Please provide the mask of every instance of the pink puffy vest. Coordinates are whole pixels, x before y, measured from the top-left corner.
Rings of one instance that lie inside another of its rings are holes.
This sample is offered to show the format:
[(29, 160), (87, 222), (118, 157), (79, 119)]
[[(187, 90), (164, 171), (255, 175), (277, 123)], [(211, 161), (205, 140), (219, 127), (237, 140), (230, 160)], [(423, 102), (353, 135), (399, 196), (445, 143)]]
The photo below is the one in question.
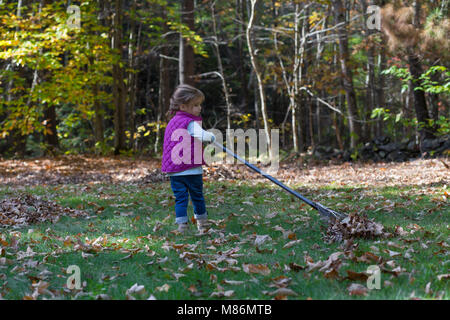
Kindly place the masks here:
[[(203, 156), (203, 151), (202, 142), (189, 135), (187, 128), (190, 122), (193, 121), (201, 122), (202, 118), (183, 111), (177, 111), (176, 115), (170, 120), (165, 130), (164, 137), (162, 162), (161, 171), (170, 173), (184, 171), (205, 164)], [(188, 154), (184, 158), (184, 151), (189, 152), (190, 149), (190, 158)], [(171, 140), (173, 134), (175, 142)]]

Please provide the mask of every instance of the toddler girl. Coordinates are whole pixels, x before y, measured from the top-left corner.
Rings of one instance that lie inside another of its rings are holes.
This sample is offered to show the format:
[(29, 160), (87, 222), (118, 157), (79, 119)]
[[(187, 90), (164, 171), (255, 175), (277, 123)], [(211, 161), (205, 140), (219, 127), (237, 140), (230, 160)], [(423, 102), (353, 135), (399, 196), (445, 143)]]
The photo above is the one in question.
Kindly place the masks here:
[(185, 233), (188, 229), (188, 225), (187, 208), (189, 200), (189, 194), (192, 201), (194, 209), (194, 215), (197, 222), (198, 230), (202, 233), (207, 230), (207, 213), (203, 193), (202, 166), (204, 164), (201, 142), (214, 142), (215, 136), (201, 128), (201, 105), (205, 98), (203, 93), (199, 90), (189, 85), (183, 84), (177, 87), (171, 98), (168, 116), (172, 117), (165, 130), (164, 138), (162, 164), (162, 171), (167, 172), (170, 177), (171, 187), (175, 197), (175, 205), (176, 221), (179, 233)]

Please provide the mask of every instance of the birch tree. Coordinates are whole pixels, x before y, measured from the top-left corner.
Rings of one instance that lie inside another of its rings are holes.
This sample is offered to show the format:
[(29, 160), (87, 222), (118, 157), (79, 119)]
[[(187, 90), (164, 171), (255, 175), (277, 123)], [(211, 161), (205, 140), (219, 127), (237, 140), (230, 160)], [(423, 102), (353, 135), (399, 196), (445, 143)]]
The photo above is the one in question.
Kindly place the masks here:
[[(266, 97), (265, 93), (264, 88), (261, 69), (258, 63), (255, 48), (252, 39), (251, 35), (252, 35), (255, 18), (255, 8), (258, 0), (250, 0), (250, 4), (249, 21), (247, 26), (246, 33), (247, 44), (249, 52), (251, 63), (256, 77), (260, 101), (260, 106), (262, 117), (263, 115), (264, 131), (265, 136), (268, 146), (269, 154), (269, 158), (273, 160), (272, 147), (271, 149), (270, 129), (268, 119), (266, 103)], [(256, 121), (260, 121), (257, 118)]]

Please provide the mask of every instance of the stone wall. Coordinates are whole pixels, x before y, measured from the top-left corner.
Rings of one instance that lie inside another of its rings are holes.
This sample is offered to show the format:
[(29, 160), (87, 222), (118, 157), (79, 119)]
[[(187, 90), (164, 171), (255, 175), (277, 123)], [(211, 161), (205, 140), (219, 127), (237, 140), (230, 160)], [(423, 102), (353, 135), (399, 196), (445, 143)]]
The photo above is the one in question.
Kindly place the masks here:
[[(376, 138), (372, 141), (365, 144), (362, 148), (358, 150), (358, 159), (365, 160), (396, 162), (406, 161), (410, 159), (418, 158), (422, 156), (427, 157), (436, 157), (448, 154), (450, 153), (450, 134), (432, 139), (427, 139), (423, 141), (421, 146), (414, 140), (404, 140), (401, 142), (391, 142), (390, 138), (385, 136)], [(354, 150), (349, 150), (343, 151), (335, 149), (331, 147), (323, 146), (319, 146), (313, 151), (313, 156), (320, 160), (329, 160), (334, 159), (346, 161), (351, 161), (352, 159), (351, 155), (356, 154)]]

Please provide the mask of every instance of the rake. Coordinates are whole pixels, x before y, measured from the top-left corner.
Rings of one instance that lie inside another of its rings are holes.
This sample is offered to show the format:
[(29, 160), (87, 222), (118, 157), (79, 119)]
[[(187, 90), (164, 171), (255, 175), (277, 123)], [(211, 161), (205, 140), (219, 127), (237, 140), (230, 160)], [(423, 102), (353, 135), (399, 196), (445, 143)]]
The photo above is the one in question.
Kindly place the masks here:
[(327, 219), (335, 219), (339, 220), (343, 219), (348, 216), (343, 213), (335, 211), (324, 206), (317, 202), (312, 201), (308, 199), (292, 189), (288, 187), (275, 178), (263, 171), (257, 167), (251, 164), (244, 159), (234, 153), (224, 146), (215, 141), (213, 143), (227, 153), (253, 170), (274, 183), (288, 192), (301, 200), (315, 209), (318, 210), (321, 216)]

